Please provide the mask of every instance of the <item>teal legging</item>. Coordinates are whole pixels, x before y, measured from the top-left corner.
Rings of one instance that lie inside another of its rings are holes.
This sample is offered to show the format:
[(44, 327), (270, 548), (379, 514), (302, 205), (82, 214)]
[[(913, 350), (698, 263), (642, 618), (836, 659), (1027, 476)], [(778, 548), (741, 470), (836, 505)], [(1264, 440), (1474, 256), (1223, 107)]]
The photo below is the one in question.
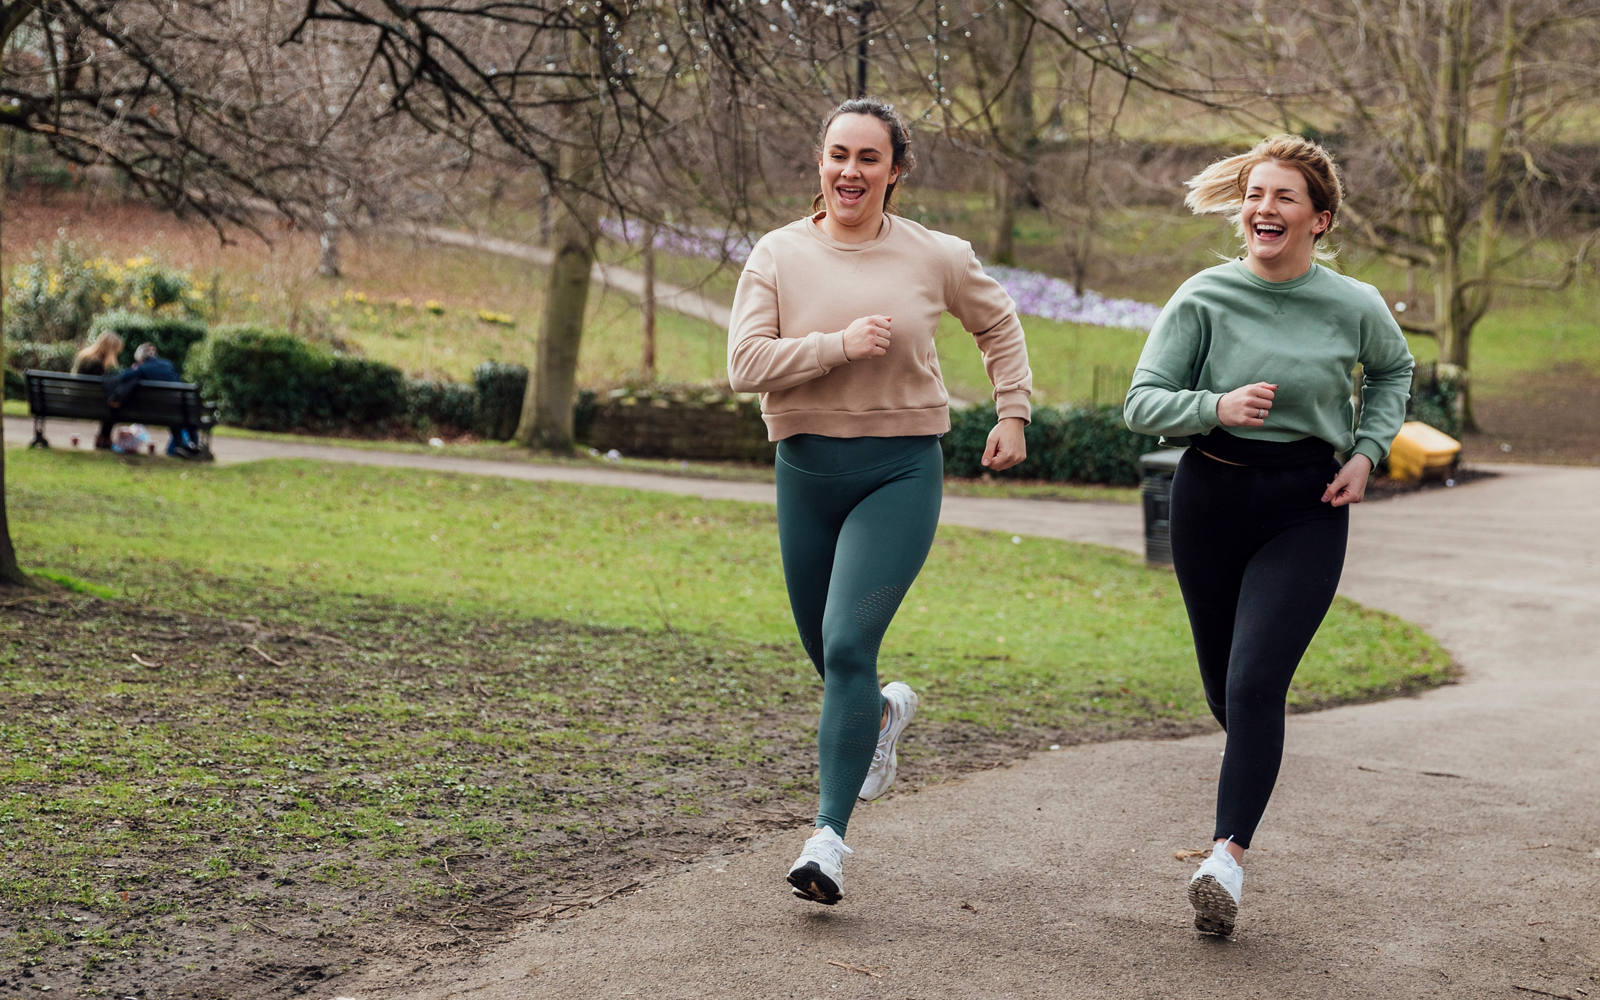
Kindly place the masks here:
[(843, 838), (858, 794), (868, 772), (879, 732), (883, 705), (877, 677), (877, 656), (884, 632), (927, 557), (937, 525), (942, 493), (942, 452), (936, 436), (843, 439), (800, 434), (780, 441), (776, 461), (777, 509), (781, 552), (788, 594), (802, 644), (824, 682), (818, 737), (820, 798), (817, 826), (829, 825)]

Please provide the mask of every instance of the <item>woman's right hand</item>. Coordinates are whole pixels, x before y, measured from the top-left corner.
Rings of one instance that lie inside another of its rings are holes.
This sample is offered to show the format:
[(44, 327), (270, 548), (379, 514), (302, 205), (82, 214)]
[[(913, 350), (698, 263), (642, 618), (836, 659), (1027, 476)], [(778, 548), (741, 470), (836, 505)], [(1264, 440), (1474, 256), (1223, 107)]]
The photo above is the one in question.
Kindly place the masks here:
[(1259, 382), (1238, 388), (1223, 395), (1217, 403), (1217, 414), (1221, 425), (1227, 427), (1259, 427), (1264, 425), (1272, 407), (1277, 388), (1276, 384)]
[(858, 318), (849, 324), (843, 332), (843, 345), (846, 359), (853, 362), (882, 356), (887, 352), (891, 336), (890, 329), (891, 318), (885, 315), (871, 315)]

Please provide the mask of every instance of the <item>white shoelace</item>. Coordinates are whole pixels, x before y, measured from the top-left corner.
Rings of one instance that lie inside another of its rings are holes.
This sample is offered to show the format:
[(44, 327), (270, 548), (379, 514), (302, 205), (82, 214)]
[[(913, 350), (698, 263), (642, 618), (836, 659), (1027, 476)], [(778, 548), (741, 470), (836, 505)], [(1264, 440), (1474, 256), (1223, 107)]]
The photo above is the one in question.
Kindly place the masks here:
[(843, 857), (854, 852), (841, 839), (836, 836), (815, 835), (808, 840), (803, 854), (813, 857), (820, 861), (825, 861), (835, 869), (842, 867)]

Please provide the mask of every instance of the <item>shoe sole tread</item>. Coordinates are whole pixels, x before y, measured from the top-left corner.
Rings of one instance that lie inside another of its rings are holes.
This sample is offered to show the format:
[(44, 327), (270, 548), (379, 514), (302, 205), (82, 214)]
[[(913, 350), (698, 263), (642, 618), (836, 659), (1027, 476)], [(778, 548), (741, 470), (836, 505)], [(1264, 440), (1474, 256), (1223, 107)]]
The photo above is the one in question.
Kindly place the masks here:
[(1235, 930), (1238, 907), (1230, 893), (1212, 876), (1208, 874), (1190, 881), (1188, 889), (1188, 898), (1195, 911), (1194, 921), (1196, 929), (1203, 933), (1228, 937)]
[(796, 897), (826, 905), (834, 905), (842, 899), (842, 893), (836, 883), (825, 875), (815, 863), (809, 861), (807, 864), (790, 872), (786, 878)]

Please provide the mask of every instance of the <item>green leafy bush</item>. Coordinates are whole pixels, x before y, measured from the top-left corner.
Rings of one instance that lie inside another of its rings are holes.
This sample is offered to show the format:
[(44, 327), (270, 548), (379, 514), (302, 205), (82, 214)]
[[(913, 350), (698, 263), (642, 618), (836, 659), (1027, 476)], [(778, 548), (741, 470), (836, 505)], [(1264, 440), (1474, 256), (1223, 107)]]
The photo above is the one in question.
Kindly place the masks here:
[(489, 361), (480, 364), (474, 369), (473, 382), (476, 398), (476, 407), (472, 427), (482, 437), (489, 440), (509, 440), (514, 436), (520, 417), (527, 386), (528, 368), (518, 364)]
[(1462, 422), (1460, 396), (1466, 374), (1459, 367), (1440, 362), (1419, 365), (1414, 369), (1407, 419), (1423, 422), (1455, 438), (1460, 438)]
[(975, 478), (987, 474), (1011, 478), (1134, 486), (1140, 481), (1139, 456), (1158, 447), (1157, 439), (1134, 434), (1124, 425), (1120, 406), (1036, 407), (1025, 435), (1029, 457), (1020, 465), (1000, 473), (991, 473), (980, 464), (983, 450), (998, 417), (992, 402), (951, 411), (952, 430), (942, 438), (946, 475), (958, 478)]
[(112, 305), (119, 281), (102, 260), (86, 256), (73, 240), (57, 240), (48, 250), (36, 251), (29, 260), (16, 268), (6, 292), (4, 336), (10, 342), (75, 343), (83, 340), (96, 314)]
[(384, 428), (404, 419), (409, 408), (405, 376), (398, 369), (385, 363), (343, 355), (333, 355), (324, 371), (324, 381), (316, 390), (311, 423), (334, 427)]
[(477, 403), (477, 393), (472, 385), (445, 380), (421, 379), (414, 378), (407, 381), (407, 414), (412, 424), (419, 427), (430, 426), (469, 431), (473, 427)]
[(70, 370), (77, 349), (75, 344), (70, 342), (47, 343), (29, 342), (7, 343), (4, 376), (4, 396), (11, 399), (26, 399), (26, 390), (23, 372), (30, 369), (65, 372)]
[(159, 316), (195, 319), (202, 315), (206, 304), (204, 289), (185, 272), (164, 265), (145, 254), (119, 263), (102, 256), (90, 256), (75, 241), (60, 239), (47, 250), (36, 251), (28, 261), (16, 268), (6, 295), (5, 337), (10, 341), (77, 342), (86, 339), (97, 315), (108, 310), (125, 309)]
[(155, 345), (160, 356), (171, 362), (182, 373), (191, 348), (204, 339), (207, 331), (205, 324), (193, 319), (163, 316), (150, 316), (127, 310), (115, 310), (97, 315), (91, 326), (87, 339), (92, 341), (103, 332), (113, 332), (122, 337), (124, 344), (118, 360), (122, 368), (134, 364), (134, 354), (139, 344), (149, 342)]
[(250, 326), (233, 326), (218, 329), (192, 352), (185, 374), (199, 385), (204, 396), (217, 402), (221, 421), (260, 430), (329, 429), (385, 429), (408, 419), (411, 411), (407, 381), (401, 372), (391, 365), (332, 353), (286, 333)]
[(200, 386), (202, 395), (217, 402), (220, 421), (256, 429), (282, 431), (304, 426), (309, 418), (319, 417), (318, 400), (332, 365), (332, 354), (317, 350), (290, 334), (242, 325), (219, 328), (191, 353), (185, 374)]

